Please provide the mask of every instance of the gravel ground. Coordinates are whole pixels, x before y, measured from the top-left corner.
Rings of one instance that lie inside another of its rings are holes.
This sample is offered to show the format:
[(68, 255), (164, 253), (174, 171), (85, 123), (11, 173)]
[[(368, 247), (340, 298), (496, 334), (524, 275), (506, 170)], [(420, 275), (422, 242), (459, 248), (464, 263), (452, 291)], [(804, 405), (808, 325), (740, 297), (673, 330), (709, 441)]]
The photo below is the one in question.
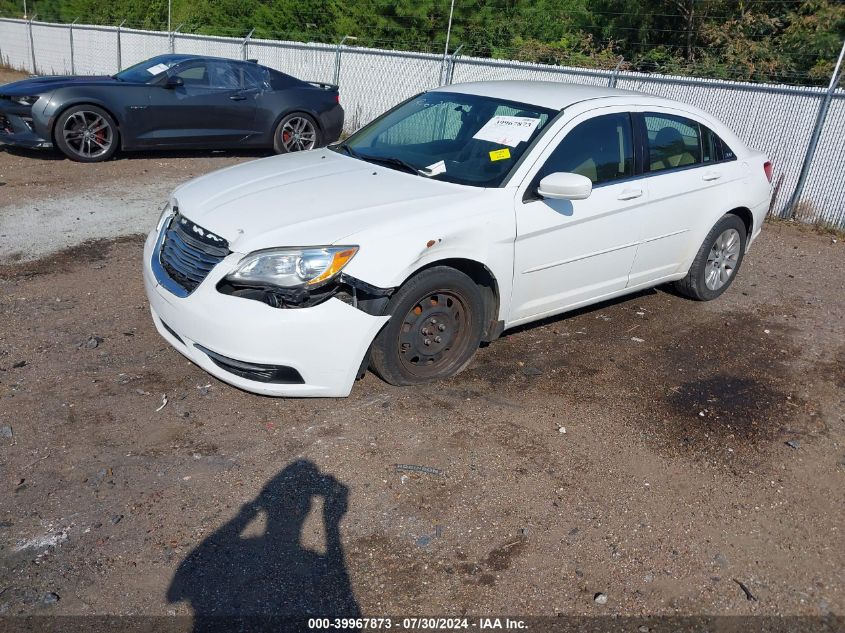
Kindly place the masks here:
[[(89, 243), (32, 261), (0, 265), (0, 614), (149, 614), (307, 612), (322, 614), (643, 614), (820, 615), (845, 613), (845, 249), (840, 241), (785, 224), (771, 224), (749, 254), (735, 285), (717, 302), (695, 304), (660, 288), (514, 331), (480, 351), (468, 369), (450, 381), (418, 388), (393, 388), (369, 373), (345, 400), (279, 400), (243, 393), (209, 377), (160, 340), (151, 323), (140, 276), (141, 241), (135, 237)], [(126, 213), (149, 226), (167, 189), (179, 180), (250, 156), (127, 158), (92, 167), (41, 157), (0, 154), (2, 248), (25, 260), (44, 252), (42, 231), (71, 244), (93, 234), (63, 228), (98, 198), (95, 214)], [(35, 208), (61, 210), (52, 220), (18, 231), (18, 223)]]

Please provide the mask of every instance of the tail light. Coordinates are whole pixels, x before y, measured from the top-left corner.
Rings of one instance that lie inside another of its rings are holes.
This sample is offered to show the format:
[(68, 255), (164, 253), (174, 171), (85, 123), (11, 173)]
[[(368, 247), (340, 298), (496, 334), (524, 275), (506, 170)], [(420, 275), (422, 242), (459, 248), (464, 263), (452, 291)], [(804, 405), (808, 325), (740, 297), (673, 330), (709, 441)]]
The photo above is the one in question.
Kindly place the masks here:
[(763, 166), (765, 174), (769, 182), (771, 183), (773, 178), (773, 166), (770, 161), (766, 161)]
[(340, 97), (338, 93), (335, 98), (336, 101), (339, 105), (340, 101)]

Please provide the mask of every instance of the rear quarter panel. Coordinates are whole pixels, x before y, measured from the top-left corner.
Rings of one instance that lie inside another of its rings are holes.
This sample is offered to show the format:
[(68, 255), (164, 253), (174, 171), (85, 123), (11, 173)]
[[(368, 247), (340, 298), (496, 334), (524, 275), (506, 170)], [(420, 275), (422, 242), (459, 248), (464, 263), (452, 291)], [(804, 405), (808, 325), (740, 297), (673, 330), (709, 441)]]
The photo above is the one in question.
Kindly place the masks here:
[(305, 84), (278, 90), (265, 92), (257, 100), (256, 126), (268, 144), (272, 144), (275, 128), (285, 115), (295, 112), (303, 112), (312, 116), (320, 127), (321, 136), (324, 144), (335, 141), (339, 137), (343, 126), (344, 116), (343, 110), (335, 97), (335, 93)]

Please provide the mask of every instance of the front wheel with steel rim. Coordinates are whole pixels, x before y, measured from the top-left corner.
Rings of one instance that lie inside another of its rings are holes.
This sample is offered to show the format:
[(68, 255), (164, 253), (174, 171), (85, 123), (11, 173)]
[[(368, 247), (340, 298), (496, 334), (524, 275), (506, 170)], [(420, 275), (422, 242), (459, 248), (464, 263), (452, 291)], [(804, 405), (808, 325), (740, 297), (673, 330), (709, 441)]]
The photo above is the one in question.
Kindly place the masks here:
[(119, 135), (117, 125), (108, 112), (96, 106), (87, 104), (72, 107), (63, 112), (57, 119), (54, 130), (54, 139), (58, 148), (71, 160), (88, 163), (105, 161), (112, 157), (118, 148)]
[(465, 274), (449, 267), (439, 266), (423, 271), (404, 284), (391, 299), (388, 309), (391, 318), (373, 342), (371, 354), (371, 365), (377, 374), (389, 383), (401, 386), (418, 384), (450, 377), (463, 369), (470, 361), (481, 341), (484, 319), (484, 300), (477, 284)]
[(684, 295), (699, 300), (712, 300), (721, 295), (731, 284), (736, 276), (744, 255), (747, 237), (745, 223), (736, 215), (731, 213), (723, 216), (710, 231), (699, 250), (686, 277), (674, 285)]
[(277, 153), (289, 153), (313, 149), (320, 144), (320, 136), (318, 126), (312, 117), (303, 113), (294, 113), (286, 116), (279, 122), (274, 133), (274, 148)]

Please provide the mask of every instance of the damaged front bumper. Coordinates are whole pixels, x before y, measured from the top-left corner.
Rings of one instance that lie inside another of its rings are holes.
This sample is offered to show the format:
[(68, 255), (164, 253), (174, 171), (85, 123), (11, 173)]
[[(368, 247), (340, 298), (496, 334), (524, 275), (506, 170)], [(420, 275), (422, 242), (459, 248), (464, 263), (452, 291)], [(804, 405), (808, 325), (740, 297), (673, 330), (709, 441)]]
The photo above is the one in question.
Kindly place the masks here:
[(16, 104), (4, 98), (0, 103), (0, 144), (33, 149), (38, 148), (52, 148), (53, 144), (51, 140), (40, 135), (36, 131), (36, 125), (33, 119), (31, 107)]
[(163, 338), (190, 360), (219, 379), (243, 390), (270, 396), (321, 397), (343, 397), (349, 394), (372, 341), (389, 317), (369, 314), (335, 296), (311, 307), (286, 309), (274, 307), (264, 302), (221, 293), (217, 288), (220, 281), (233, 270), (242, 256), (233, 253), (220, 262), (200, 285), (186, 297), (178, 297), (159, 284), (152, 267), (158, 236), (154, 230), (147, 239), (144, 252), (144, 282), (155, 326)]

